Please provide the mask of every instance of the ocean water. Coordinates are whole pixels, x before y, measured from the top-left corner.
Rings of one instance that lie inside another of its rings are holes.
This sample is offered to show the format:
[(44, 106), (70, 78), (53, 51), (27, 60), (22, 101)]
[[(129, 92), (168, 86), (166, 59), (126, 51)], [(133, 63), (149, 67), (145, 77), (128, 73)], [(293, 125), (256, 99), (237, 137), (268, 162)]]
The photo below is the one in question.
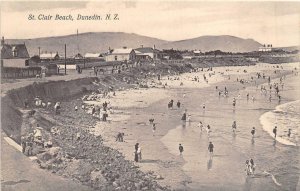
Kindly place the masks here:
[[(187, 175), (191, 177), (192, 181), (188, 186), (193, 190), (287, 190), (297, 190), (297, 186), (300, 174), (299, 161), (299, 144), (298, 146), (299, 135), (298, 128), (300, 124), (300, 91), (299, 84), (300, 76), (286, 76), (284, 89), (281, 92), (282, 100), (282, 104), (278, 105), (278, 101), (274, 98), (271, 102), (254, 87), (249, 87), (235, 92), (231, 92), (231, 98), (218, 98), (216, 91), (208, 88), (201, 90), (201, 94), (196, 90), (189, 90), (186, 97), (186, 101), (182, 101), (183, 105), (191, 116), (191, 123), (183, 123), (178, 120), (178, 124), (171, 129), (161, 140), (171, 154), (178, 155), (178, 143), (183, 144), (184, 148), (183, 158), (186, 162), (182, 168)], [(245, 160), (253, 158), (257, 166), (255, 176), (251, 177), (247, 177), (245, 173)], [(201, 132), (197, 125), (200, 120), (204, 123), (204, 128), (208, 124), (212, 127), (212, 131), (208, 137), (205, 129)], [(214, 157), (210, 158), (207, 147), (210, 140), (215, 146)], [(237, 130), (236, 135), (232, 133), (231, 125), (235, 119), (237, 122)], [(232, 96), (239, 96), (241, 97), (237, 99), (237, 105), (235, 109), (232, 108)], [(256, 100), (255, 102), (245, 100), (247, 92), (254, 96)], [(278, 126), (277, 137), (275, 141), (272, 131), (275, 125)], [(252, 127), (256, 127), (256, 132), (254, 139), (250, 133)], [(290, 138), (287, 135), (288, 129), (292, 129)], [(205, 101), (206, 107), (204, 112), (201, 106)]]
[[(277, 106), (275, 110), (268, 112), (267, 112), (260, 117), (260, 121), (264, 130), (270, 134), (270, 136), (274, 136), (273, 131), (273, 129), (276, 125), (278, 130), (277, 132), (277, 136), (276, 140), (281, 143), (287, 145), (298, 146), (299, 134), (298, 130), (300, 126), (300, 100), (285, 103)], [(288, 134), (288, 130), (291, 129), (291, 134), (289, 138)]]

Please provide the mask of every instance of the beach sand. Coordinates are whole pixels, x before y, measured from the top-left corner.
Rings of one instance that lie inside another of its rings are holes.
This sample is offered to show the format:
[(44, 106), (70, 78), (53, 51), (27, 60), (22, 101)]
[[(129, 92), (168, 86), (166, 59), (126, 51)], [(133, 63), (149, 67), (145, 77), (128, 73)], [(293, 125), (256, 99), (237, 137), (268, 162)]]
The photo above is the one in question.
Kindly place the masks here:
[[(179, 77), (183, 82), (182, 86), (178, 83), (167, 82), (169, 87), (165, 89), (151, 88), (147, 90), (139, 90), (127, 91), (120, 97), (124, 93), (117, 93), (117, 97), (110, 100), (112, 107), (116, 107), (128, 116), (115, 121), (112, 113), (110, 123), (98, 122), (93, 133), (97, 135), (101, 134), (106, 144), (121, 151), (129, 160), (133, 160), (134, 143), (139, 142), (142, 148), (143, 158), (142, 162), (137, 164), (144, 171), (151, 170), (164, 178), (158, 182), (163, 185), (169, 185), (176, 189), (234, 190), (259, 190), (263, 188), (267, 190), (293, 190), (296, 186), (298, 174), (293, 170), (298, 163), (296, 158), (290, 162), (289, 156), (297, 158), (297, 149), (279, 143), (274, 146), (273, 138), (262, 128), (259, 119), (262, 114), (275, 108), (278, 102), (274, 100), (270, 103), (262, 97), (256, 87), (255, 83), (250, 81), (250, 76), (254, 76), (257, 71), (276, 78), (286, 74), (274, 74), (277, 65), (259, 64), (255, 66), (229, 67), (222, 67), (214, 68), (215, 73), (207, 85), (202, 78), (203, 72), (185, 74)], [(209, 139), (215, 144), (215, 156), (209, 161), (207, 150), (208, 139), (205, 132), (201, 134), (195, 126), (199, 120), (212, 126), (212, 132)], [(252, 157), (257, 164), (258, 172), (257, 178), (246, 178), (244, 171), (244, 161)], [(183, 127), (180, 118), (185, 108), (191, 116), (192, 122)], [(181, 109), (168, 109), (167, 104), (171, 99), (180, 100), (182, 104)], [(229, 92), (229, 98), (219, 98), (215, 86), (223, 90), (226, 85)], [(115, 137), (118, 132), (125, 132), (125, 143), (115, 142)], [(238, 130), (236, 136), (232, 136), (231, 125), (233, 120), (237, 120)], [(153, 137), (152, 128), (148, 120), (154, 117), (157, 129)], [(185, 149), (183, 157), (179, 156), (178, 143), (183, 143)], [(250, 133), (252, 126), (256, 126), (257, 132), (253, 143)], [(255, 96), (256, 102), (246, 101), (246, 92)], [(284, 69), (291, 70), (295, 66), (299, 68), (299, 64), (283, 64)], [(240, 95), (234, 112), (232, 106), (232, 98)], [(282, 103), (293, 99), (283, 91)], [(243, 84), (236, 82), (236, 78), (249, 80), (249, 83)], [(199, 75), (201, 82), (192, 82), (191, 77)], [(271, 173), (282, 186), (276, 185), (270, 175), (265, 173)], [(206, 106), (205, 112), (201, 109), (204, 102)], [(266, 83), (266, 80), (260, 80), (256, 83)], [(287, 157), (281, 157), (284, 153)], [(230, 74), (231, 79), (227, 80)], [(278, 167), (283, 168), (278, 171)], [(139, 102), (133, 101), (137, 99)], [(281, 175), (286, 173), (289, 175)]]

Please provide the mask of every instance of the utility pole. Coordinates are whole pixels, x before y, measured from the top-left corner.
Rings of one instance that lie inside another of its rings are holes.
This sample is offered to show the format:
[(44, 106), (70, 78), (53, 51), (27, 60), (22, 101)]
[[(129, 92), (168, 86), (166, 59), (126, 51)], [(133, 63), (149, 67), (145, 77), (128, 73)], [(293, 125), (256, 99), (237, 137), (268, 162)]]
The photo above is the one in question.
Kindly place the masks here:
[(65, 76), (66, 74), (66, 43), (65, 45)]
[(40, 47), (38, 47), (38, 48), (39, 58), (40, 56)]

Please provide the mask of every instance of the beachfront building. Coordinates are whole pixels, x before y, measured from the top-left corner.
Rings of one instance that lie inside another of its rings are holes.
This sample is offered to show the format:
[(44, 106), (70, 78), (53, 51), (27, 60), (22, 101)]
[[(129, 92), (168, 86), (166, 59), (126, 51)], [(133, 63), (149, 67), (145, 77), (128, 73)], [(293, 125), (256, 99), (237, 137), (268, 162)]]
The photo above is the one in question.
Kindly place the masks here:
[(265, 44), (261, 47), (259, 47), (259, 52), (271, 52), (273, 49), (272, 44), (265, 45)]
[(161, 57), (162, 57), (160, 52), (157, 48), (156, 50), (154, 45), (153, 49), (152, 47), (142, 47), (135, 49), (136, 57), (137, 59), (142, 60), (150, 59), (155, 60), (161, 59)]
[(108, 53), (105, 57), (105, 61), (109, 62), (110, 61), (130, 61), (135, 60), (136, 56), (136, 54), (134, 50), (130, 48), (124, 47), (123, 48), (111, 50), (110, 49)]
[(56, 60), (60, 59), (60, 57), (58, 53), (54, 53), (50, 52), (52, 53), (44, 53), (40, 54), (40, 57), (41, 61), (45, 61)]
[(27, 65), (28, 65), (29, 54), (26, 47), (25, 43), (23, 44), (9, 44), (5, 43), (4, 37), (2, 37), (1, 44), (1, 66), (8, 67), (24, 67)]

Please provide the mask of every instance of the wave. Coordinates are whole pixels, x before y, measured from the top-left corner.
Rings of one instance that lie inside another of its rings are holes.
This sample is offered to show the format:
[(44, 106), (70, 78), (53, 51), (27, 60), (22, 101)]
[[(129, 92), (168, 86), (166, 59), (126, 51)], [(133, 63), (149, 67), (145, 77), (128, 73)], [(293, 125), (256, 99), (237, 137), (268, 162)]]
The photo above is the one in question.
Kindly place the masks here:
[[(277, 137), (276, 140), (281, 143), (287, 145), (293, 146), (297, 146), (298, 141), (299, 137), (298, 132), (298, 128), (300, 125), (300, 100), (290, 102), (279, 105), (275, 108), (275, 110), (264, 113), (260, 118), (260, 122), (262, 125), (264, 130), (270, 134), (273, 138), (273, 129), (276, 125), (278, 129), (277, 133)], [(288, 136), (288, 130), (291, 129), (291, 134), (292, 135)]]

